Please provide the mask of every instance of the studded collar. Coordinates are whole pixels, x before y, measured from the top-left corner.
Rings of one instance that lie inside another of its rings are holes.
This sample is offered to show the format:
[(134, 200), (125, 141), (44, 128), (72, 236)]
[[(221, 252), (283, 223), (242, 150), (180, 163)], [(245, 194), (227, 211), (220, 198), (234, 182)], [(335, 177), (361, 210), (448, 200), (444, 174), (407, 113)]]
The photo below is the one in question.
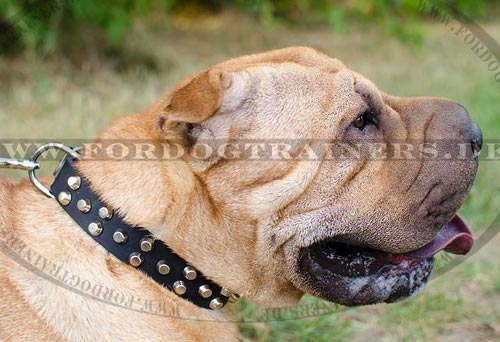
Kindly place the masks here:
[(54, 182), (51, 187), (51, 191), (56, 197), (59, 204), (88, 235), (117, 258), (123, 262), (145, 273), (158, 283), (172, 291), (180, 297), (189, 301), (202, 308), (216, 310), (221, 309), (229, 301), (234, 302), (238, 297), (227, 289), (216, 284), (205, 277), (201, 273), (170, 249), (165, 243), (155, 238), (153, 234), (145, 229), (131, 226), (125, 223), (117, 213), (94, 194), (85, 178), (80, 175), (74, 166), (74, 159), (68, 156), (64, 161), (56, 173)]

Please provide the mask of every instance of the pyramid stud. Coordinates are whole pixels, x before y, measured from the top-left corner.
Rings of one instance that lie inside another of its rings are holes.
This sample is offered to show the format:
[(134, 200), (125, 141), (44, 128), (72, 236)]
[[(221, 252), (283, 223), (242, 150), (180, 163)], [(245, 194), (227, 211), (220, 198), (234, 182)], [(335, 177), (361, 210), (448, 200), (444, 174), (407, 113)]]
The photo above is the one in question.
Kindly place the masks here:
[(190, 266), (188, 266), (184, 268), (183, 273), (184, 277), (189, 280), (193, 280), (196, 278), (197, 274), (196, 270), (192, 267)]
[(165, 260), (160, 260), (157, 264), (157, 271), (162, 275), (167, 275), (169, 272), (170, 274), (170, 268), (166, 262)]
[(218, 297), (212, 300), (209, 305), (210, 309), (214, 310), (218, 310), (222, 308), (224, 305), (224, 304), (220, 298)]
[(66, 206), (71, 202), (72, 197), (70, 192), (66, 191), (63, 191), (58, 194), (58, 200), (61, 205)]
[(128, 237), (127, 233), (123, 230), (121, 229), (117, 229), (113, 234), (113, 239), (116, 243), (120, 244), (125, 244), (128, 238)]
[(204, 298), (208, 298), (212, 295), (212, 291), (208, 285), (203, 285), (199, 287), (198, 292), (199, 295)]
[(77, 207), (80, 212), (84, 213), (88, 213), (91, 209), (92, 206), (90, 200), (88, 199), (82, 199), (77, 202)]
[(81, 187), (81, 178), (78, 176), (72, 176), (68, 178), (67, 183), (68, 185), (71, 189), (76, 191), (77, 190)]
[(176, 294), (181, 295), (185, 294), (187, 290), (187, 289), (183, 281), (176, 281), (173, 285), (173, 289)]
[(102, 233), (103, 229), (103, 227), (101, 223), (99, 222), (93, 222), (88, 225), (88, 229), (89, 233), (93, 236), (98, 236)]
[(141, 254), (137, 252), (134, 252), (130, 254), (129, 258), (129, 262), (132, 266), (137, 267), (141, 265), (143, 261), (143, 258)]
[(109, 220), (111, 219), (113, 215), (113, 211), (110, 207), (106, 206), (100, 208), (99, 209), (98, 213), (101, 218), (105, 220)]
[(148, 252), (152, 250), (154, 242), (154, 238), (150, 236), (145, 236), (147, 237), (142, 238), (140, 242), (140, 247), (143, 252)]

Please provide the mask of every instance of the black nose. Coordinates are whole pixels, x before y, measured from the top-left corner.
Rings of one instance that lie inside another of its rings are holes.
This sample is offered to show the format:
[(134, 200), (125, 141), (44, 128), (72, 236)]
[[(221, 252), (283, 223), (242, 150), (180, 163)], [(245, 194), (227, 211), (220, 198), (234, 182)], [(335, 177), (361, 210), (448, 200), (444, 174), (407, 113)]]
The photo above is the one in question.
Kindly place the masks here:
[(472, 126), (470, 130), (470, 142), (474, 153), (478, 153), (481, 149), (483, 144), (483, 139), (481, 129), (473, 122), (472, 121)]

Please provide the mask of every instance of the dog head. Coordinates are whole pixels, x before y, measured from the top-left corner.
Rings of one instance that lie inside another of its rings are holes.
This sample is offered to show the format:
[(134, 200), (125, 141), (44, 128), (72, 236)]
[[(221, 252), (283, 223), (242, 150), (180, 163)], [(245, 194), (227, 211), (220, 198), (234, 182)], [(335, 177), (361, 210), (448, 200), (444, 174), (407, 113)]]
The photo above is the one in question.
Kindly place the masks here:
[[(151, 187), (155, 192), (176, 193), (170, 197), (153, 196), (158, 202), (167, 201), (154, 222), (145, 222), (178, 253), (216, 282), (242, 295), (267, 305), (278, 306), (294, 304), (304, 292), (346, 305), (358, 305), (400, 300), (418, 291), (426, 281), (432, 267), (432, 255), (443, 249), (459, 253), (466, 253), (473, 243), (470, 232), (455, 214), (472, 185), (477, 169), (477, 153), (481, 146), (481, 133), (462, 106), (452, 101), (439, 98), (403, 98), (385, 94), (366, 78), (348, 68), (338, 60), (306, 47), (296, 47), (236, 58), (189, 76), (139, 118), (149, 127), (141, 131), (145, 137), (155, 136), (171, 148), (176, 144), (188, 151), (175, 160), (162, 162), (153, 173), (147, 173)], [(340, 150), (357, 146), (386, 146), (392, 158), (375, 158), (364, 150), (348, 158), (337, 157)], [(438, 158), (421, 158), (421, 154), (398, 158), (397, 143), (403, 145), (406, 152), (422, 151), (421, 146), (433, 148), (427, 153)], [(445, 141), (467, 153), (467, 158), (441, 157), (444, 152), (456, 157), (448, 143), (446, 152), (439, 143)], [(126, 120), (112, 130), (126, 127), (127, 134), (140, 134)], [(140, 208), (142, 214), (154, 210), (152, 205)]]

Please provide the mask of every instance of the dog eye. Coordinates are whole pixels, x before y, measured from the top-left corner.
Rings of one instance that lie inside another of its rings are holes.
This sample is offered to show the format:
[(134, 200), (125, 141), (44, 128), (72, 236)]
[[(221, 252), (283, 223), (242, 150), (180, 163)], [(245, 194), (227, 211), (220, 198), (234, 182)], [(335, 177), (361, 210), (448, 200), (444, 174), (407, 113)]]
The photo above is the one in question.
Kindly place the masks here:
[(378, 127), (377, 121), (376, 121), (374, 113), (370, 110), (367, 110), (358, 116), (352, 123), (353, 126), (360, 131), (363, 131), (367, 126), (372, 124)]
[(369, 121), (365, 112), (356, 118), (352, 124), (358, 129), (361, 131), (363, 131), (368, 123)]

